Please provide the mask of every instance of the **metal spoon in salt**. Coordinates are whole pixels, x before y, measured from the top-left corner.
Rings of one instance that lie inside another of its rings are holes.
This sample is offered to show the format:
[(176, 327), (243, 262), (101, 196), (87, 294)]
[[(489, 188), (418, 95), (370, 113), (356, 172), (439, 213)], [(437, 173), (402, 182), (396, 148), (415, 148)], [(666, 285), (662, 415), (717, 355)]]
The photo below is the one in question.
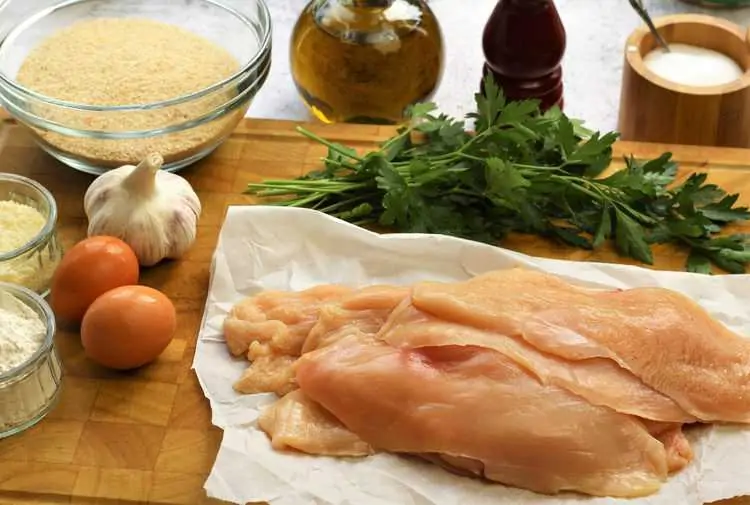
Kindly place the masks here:
[(645, 23), (656, 40), (657, 42), (666, 52), (670, 52), (669, 46), (658, 31), (653, 22), (647, 10), (641, 0), (629, 0), (629, 2), (632, 7)]

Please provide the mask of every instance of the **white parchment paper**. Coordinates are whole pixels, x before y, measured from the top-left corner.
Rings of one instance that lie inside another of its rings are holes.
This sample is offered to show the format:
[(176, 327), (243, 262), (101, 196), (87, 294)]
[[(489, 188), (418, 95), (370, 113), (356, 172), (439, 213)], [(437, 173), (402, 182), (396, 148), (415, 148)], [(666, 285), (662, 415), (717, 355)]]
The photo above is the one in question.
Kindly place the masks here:
[(520, 266), (548, 272), (594, 286), (617, 288), (660, 286), (673, 289), (692, 297), (733, 330), (750, 337), (750, 278), (746, 276), (707, 276), (678, 272), (662, 272), (630, 266), (539, 259), (495, 247), (449, 237), (411, 234), (378, 235), (312, 210), (255, 206), (229, 208), (213, 260), (210, 288), (193, 366), (212, 409), (212, 422), (225, 431), (221, 447), (205, 487), (209, 496), (236, 503), (265, 502), (275, 505), (567, 505), (581, 502), (590, 505), (699, 505), (726, 498), (750, 494), (750, 429), (728, 426), (707, 428), (691, 433), (696, 458), (688, 468), (671, 478), (658, 495), (636, 500), (621, 500), (570, 495), (550, 497), (453, 475), (430, 464), (382, 454), (363, 459), (337, 459), (275, 452), (255, 423), (260, 408), (274, 400), (274, 395), (238, 395), (231, 386), (248, 364), (230, 356), (222, 339), (221, 324), (234, 302), (265, 289), (299, 290), (323, 283), (339, 283), (356, 287), (376, 283), (411, 283), (421, 280), (462, 280), (485, 271)]

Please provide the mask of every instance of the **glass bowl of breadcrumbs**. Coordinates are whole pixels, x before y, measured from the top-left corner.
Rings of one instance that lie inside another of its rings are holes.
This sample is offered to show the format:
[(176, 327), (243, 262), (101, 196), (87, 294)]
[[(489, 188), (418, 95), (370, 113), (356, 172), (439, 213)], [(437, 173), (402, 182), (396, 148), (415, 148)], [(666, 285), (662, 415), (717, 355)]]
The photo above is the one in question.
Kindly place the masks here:
[(14, 26), (0, 42), (0, 103), (18, 122), (29, 128), (38, 144), (51, 155), (73, 168), (96, 175), (126, 164), (134, 165), (154, 151), (165, 159), (164, 170), (176, 171), (208, 155), (230, 135), (267, 79), (271, 64), (271, 17), (263, 0), (222, 1), (218, 0), (67, 0), (32, 14)]

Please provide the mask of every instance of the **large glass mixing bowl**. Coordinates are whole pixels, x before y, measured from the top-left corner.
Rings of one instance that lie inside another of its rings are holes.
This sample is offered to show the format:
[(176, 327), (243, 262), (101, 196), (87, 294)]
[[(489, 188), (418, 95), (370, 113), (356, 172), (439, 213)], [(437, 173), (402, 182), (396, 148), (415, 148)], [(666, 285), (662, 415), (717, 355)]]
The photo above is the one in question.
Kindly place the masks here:
[[(269, 11), (263, 0), (247, 0), (230, 4), (217, 0), (66, 0), (29, 15), (10, 30), (0, 42), (0, 104), (32, 132), (38, 144), (51, 155), (73, 168), (95, 174), (126, 164), (134, 164), (154, 150), (159, 151), (165, 159), (164, 170), (175, 171), (205, 157), (223, 142), (243, 117), (252, 100), (266, 81), (271, 63), (271, 21)], [(69, 102), (45, 96), (20, 84), (15, 78), (28, 53), (50, 35), (77, 22), (97, 18), (125, 18), (149, 19), (172, 24), (201, 36), (228, 51), (239, 63), (239, 71), (198, 91), (159, 102), (117, 106), (101, 106)]]

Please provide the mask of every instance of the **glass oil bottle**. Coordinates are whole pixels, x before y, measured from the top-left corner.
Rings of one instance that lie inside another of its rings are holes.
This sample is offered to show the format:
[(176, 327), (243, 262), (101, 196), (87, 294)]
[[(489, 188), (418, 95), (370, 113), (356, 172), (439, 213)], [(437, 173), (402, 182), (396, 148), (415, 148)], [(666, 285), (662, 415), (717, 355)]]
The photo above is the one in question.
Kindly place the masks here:
[(292, 75), (301, 97), (315, 116), (326, 123), (348, 122), (353, 123), (392, 124), (401, 122), (408, 106), (431, 98), (439, 83), (443, 68), (443, 39), (437, 18), (423, 0), (312, 0), (303, 11), (297, 22), (292, 35), (290, 54)]

